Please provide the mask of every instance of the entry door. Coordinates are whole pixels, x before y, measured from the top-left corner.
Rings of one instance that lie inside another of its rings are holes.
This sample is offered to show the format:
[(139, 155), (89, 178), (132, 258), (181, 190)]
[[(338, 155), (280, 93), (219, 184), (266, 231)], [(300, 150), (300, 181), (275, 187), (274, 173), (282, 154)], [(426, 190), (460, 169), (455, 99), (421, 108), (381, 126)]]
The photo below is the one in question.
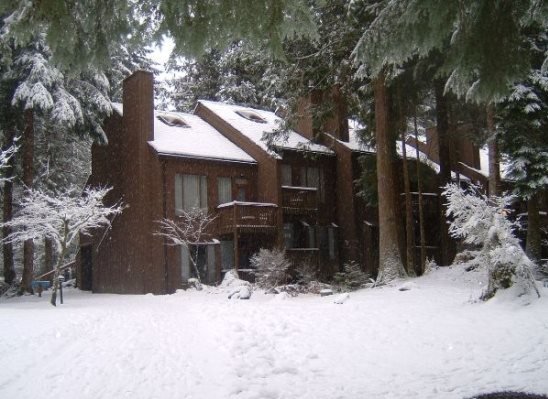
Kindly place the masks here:
[(91, 291), (92, 289), (92, 245), (87, 245), (80, 248), (81, 268), (81, 289)]

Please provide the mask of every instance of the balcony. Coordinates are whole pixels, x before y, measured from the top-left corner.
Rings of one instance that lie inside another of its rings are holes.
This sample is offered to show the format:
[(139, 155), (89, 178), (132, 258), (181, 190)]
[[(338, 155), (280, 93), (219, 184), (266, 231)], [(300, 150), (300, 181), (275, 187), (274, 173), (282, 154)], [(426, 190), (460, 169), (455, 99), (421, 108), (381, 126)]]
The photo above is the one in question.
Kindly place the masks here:
[(282, 203), (283, 211), (288, 214), (312, 214), (317, 212), (317, 188), (309, 187), (282, 186)]
[(235, 231), (252, 233), (255, 232), (262, 232), (275, 233), (277, 226), (277, 205), (273, 204), (249, 202), (232, 201), (232, 202), (219, 205), (217, 208), (218, 216), (218, 224), (220, 233), (223, 234), (231, 233)]

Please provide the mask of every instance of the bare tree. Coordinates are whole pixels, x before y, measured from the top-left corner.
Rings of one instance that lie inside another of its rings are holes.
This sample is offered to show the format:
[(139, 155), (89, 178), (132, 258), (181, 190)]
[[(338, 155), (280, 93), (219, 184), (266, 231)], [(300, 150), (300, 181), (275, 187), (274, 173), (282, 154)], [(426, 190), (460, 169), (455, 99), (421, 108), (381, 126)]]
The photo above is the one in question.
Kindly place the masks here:
[[(159, 220), (160, 228), (156, 235), (166, 238), (169, 245), (179, 246), (180, 245), (186, 247), (191, 255), (190, 260), (198, 281), (201, 283), (197, 262), (198, 258), (198, 252), (199, 248), (197, 244), (210, 239), (210, 235), (208, 231), (208, 226), (217, 218), (201, 208), (193, 208), (190, 210), (182, 210), (175, 220), (167, 218)], [(191, 246), (195, 246), (192, 254)]]
[(51, 240), (57, 254), (57, 261), (54, 267), (53, 286), (51, 304), (56, 306), (57, 291), (59, 284), (60, 267), (64, 264), (69, 248), (74, 244), (81, 234), (86, 235), (91, 234), (92, 230), (110, 226), (112, 217), (122, 212), (123, 206), (119, 203), (109, 206), (104, 206), (103, 201), (110, 188), (87, 188), (82, 192), (77, 186), (70, 186), (62, 191), (51, 194), (38, 190), (28, 190), (20, 205), (21, 209), (12, 220), (2, 223), (2, 227), (10, 227), (13, 231), (2, 241), (13, 243), (47, 238)]

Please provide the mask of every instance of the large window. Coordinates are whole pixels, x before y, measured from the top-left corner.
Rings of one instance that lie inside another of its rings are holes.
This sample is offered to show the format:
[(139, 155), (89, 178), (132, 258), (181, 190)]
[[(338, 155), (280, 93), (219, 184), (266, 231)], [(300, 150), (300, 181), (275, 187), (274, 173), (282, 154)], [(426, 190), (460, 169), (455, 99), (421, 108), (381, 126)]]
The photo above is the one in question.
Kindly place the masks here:
[(175, 180), (175, 205), (176, 213), (180, 213), (182, 211), (188, 211), (196, 208), (207, 209), (208, 204), (207, 199), (207, 180), (206, 176), (194, 175), (185, 175), (177, 174)]
[(285, 223), (283, 232), (284, 236), (285, 249), (298, 248), (317, 248), (316, 235), (316, 228), (305, 221), (301, 220), (302, 221)]
[(323, 170), (317, 167), (307, 167), (303, 166), (300, 170), (300, 177), (301, 185), (308, 187), (312, 187), (316, 188), (318, 193), (318, 197), (321, 202), (325, 202), (325, 186)]
[(230, 177), (218, 177), (217, 181), (218, 191), (218, 204), (228, 203), (232, 201), (232, 181)]
[(196, 277), (196, 271), (191, 262), (191, 257), (196, 260), (196, 266), (200, 275), (200, 280), (205, 283), (212, 283), (216, 282), (216, 270), (215, 245), (199, 244), (201, 245), (191, 245), (187, 248), (186, 246), (181, 246), (181, 276), (183, 281), (187, 282), (189, 278)]
[(292, 170), (290, 165), (286, 164), (282, 164), (281, 167), (281, 185), (284, 186), (292, 186)]

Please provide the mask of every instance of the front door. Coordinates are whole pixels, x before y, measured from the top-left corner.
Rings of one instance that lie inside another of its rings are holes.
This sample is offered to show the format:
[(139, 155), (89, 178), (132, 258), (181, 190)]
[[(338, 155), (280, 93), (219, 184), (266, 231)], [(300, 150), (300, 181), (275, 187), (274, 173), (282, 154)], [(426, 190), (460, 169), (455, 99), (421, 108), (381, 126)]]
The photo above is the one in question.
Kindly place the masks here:
[(81, 268), (81, 280), (80, 287), (82, 290), (86, 290), (91, 291), (92, 289), (92, 245), (87, 245), (80, 248)]

